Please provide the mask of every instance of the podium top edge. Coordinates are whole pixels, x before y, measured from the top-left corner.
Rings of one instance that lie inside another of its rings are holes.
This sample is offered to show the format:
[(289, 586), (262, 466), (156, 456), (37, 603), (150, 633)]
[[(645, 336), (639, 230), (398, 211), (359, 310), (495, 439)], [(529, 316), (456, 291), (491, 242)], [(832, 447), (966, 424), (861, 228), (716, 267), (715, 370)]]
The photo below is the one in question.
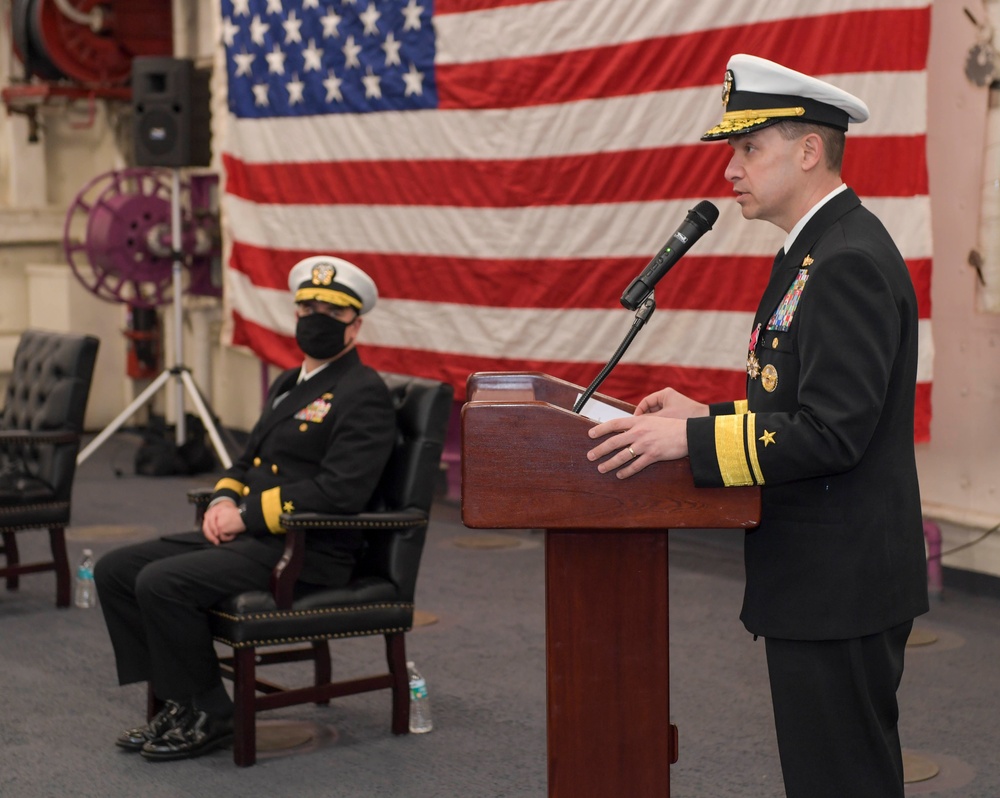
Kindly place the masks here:
[[(467, 403), (540, 403), (568, 409), (573, 408), (578, 398), (586, 389), (571, 382), (536, 371), (517, 372), (477, 372), (470, 375), (467, 381)], [(593, 398), (631, 414), (634, 410), (634, 406), (617, 398), (594, 392)]]

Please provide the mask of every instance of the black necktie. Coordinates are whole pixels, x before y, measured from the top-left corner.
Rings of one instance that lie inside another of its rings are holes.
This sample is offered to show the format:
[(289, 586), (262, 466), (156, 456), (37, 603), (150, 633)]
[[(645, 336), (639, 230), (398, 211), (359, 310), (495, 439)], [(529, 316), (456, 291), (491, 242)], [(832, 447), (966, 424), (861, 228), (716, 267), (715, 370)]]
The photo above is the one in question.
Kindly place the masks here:
[(304, 380), (300, 372), (295, 383), (289, 386), (289, 389), (276, 396), (272, 403), (272, 409), (276, 408), (283, 399), (287, 396), (290, 391)]
[(776, 255), (772, 264), (772, 274), (777, 269), (779, 265), (785, 254), (784, 248), (781, 248)]

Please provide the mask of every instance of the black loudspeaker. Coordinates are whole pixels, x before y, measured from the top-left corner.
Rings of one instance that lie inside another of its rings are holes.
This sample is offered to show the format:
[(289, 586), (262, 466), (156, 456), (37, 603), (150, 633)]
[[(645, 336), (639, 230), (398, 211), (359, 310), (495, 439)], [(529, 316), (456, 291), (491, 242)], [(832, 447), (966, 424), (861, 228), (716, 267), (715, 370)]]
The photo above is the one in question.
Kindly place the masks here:
[(167, 57), (137, 57), (133, 60), (131, 84), (133, 109), (133, 128), (136, 165), (178, 167), (210, 165), (210, 69), (196, 69), (192, 60)]

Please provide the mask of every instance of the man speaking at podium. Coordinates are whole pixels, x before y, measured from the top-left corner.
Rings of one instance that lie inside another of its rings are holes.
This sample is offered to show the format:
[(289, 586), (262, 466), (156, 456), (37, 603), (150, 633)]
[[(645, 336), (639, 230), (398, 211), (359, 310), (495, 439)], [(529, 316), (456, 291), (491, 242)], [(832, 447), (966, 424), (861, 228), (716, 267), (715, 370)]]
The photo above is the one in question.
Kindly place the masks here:
[(745, 536), (746, 586), (741, 618), (749, 633), (764, 637), (778, 745), (788, 798), (901, 798), (904, 794), (896, 693), (902, 675), (904, 650), (914, 617), (928, 610), (925, 552), (913, 439), (918, 333), (917, 303), (906, 264), (883, 225), (840, 179), (847, 124), (865, 122), (869, 111), (861, 100), (830, 84), (754, 56), (732, 56), (724, 79), (722, 122), (702, 135), (704, 141), (727, 140), (732, 152), (726, 171), (744, 218), (768, 221), (787, 232), (749, 333), (746, 399), (706, 406), (667, 388), (642, 399), (633, 416), (596, 425), (590, 435), (604, 440), (587, 454), (601, 470), (626, 479), (654, 462), (688, 456), (697, 486), (761, 486), (762, 521)]

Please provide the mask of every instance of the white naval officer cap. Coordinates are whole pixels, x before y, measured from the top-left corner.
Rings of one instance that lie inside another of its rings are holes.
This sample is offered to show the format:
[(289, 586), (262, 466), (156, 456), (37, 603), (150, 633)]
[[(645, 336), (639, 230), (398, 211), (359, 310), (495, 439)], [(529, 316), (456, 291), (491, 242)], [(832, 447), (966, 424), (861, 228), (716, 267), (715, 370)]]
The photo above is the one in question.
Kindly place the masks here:
[(759, 57), (746, 54), (735, 54), (729, 60), (723, 84), (722, 100), (725, 111), (721, 123), (702, 134), (701, 141), (712, 141), (755, 131), (784, 120), (791, 120), (825, 125), (846, 131), (849, 123), (860, 123), (869, 119), (869, 109), (861, 99), (831, 84)]
[(377, 288), (371, 277), (356, 265), (338, 257), (323, 255), (318, 255), (305, 258), (294, 265), (289, 273), (288, 284), (296, 303), (311, 300), (326, 302), (333, 305), (354, 307), (362, 316), (375, 306), (378, 296)]

